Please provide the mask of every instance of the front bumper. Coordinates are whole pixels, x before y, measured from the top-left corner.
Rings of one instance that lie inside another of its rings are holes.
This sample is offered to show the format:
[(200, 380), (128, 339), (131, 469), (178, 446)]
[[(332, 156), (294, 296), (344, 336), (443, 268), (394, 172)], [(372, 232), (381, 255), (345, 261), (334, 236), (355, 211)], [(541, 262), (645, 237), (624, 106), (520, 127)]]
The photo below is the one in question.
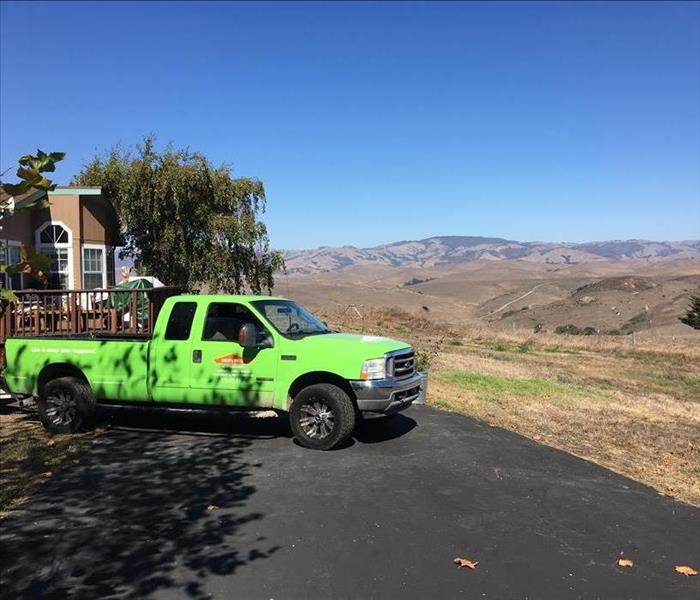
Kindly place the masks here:
[(351, 380), (350, 384), (355, 393), (359, 410), (366, 416), (391, 414), (407, 408), (425, 392), (426, 378), (424, 374), (417, 372), (405, 379), (359, 380)]

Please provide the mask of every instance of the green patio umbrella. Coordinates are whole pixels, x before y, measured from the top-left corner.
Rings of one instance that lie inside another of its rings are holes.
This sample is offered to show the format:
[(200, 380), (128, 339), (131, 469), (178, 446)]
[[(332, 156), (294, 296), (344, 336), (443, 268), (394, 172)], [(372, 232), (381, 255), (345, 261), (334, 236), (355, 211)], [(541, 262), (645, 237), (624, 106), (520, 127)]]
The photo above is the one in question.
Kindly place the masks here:
[[(130, 302), (131, 294), (128, 293), (110, 292), (108, 302), (109, 306), (118, 310), (128, 311), (130, 308)], [(146, 293), (138, 293), (136, 302), (137, 306), (137, 319), (142, 322), (148, 318), (149, 308), (149, 301)], [(142, 278), (132, 280), (115, 285), (115, 288), (122, 289), (152, 289), (153, 285), (148, 279)]]

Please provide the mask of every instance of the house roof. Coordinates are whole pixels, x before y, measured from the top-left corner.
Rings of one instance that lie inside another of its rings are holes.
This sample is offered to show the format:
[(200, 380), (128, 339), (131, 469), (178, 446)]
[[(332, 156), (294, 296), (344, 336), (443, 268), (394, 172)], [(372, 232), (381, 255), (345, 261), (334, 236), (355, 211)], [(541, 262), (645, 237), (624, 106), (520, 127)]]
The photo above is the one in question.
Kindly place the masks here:
[[(33, 190), (33, 189), (28, 192), (24, 194), (18, 196), (14, 196), (15, 203), (19, 203), (33, 195), (39, 190)], [(0, 199), (5, 200), (12, 197), (6, 193), (0, 188)]]
[[(52, 196), (61, 195), (101, 195), (101, 186), (82, 186), (65, 185), (57, 187), (53, 190), (47, 193)], [(39, 199), (44, 196), (47, 192), (43, 190), (32, 189), (27, 193), (14, 197), (14, 202), (16, 207), (20, 207), (26, 201)], [(11, 196), (0, 190), (0, 200), (6, 200)]]
[(101, 186), (92, 186), (70, 185), (58, 185), (57, 184), (56, 189), (70, 189), (74, 190), (78, 189), (83, 190), (81, 189), (101, 190)]
[(101, 195), (101, 186), (76, 186), (68, 185), (66, 186), (58, 186), (53, 190), (49, 192), (49, 195)]
[(26, 193), (16, 196), (10, 196), (0, 189), (0, 200), (5, 201), (9, 199), (13, 199), (15, 207), (19, 207), (25, 202), (31, 200), (35, 200), (44, 196), (46, 193), (45, 191), (33, 189)]

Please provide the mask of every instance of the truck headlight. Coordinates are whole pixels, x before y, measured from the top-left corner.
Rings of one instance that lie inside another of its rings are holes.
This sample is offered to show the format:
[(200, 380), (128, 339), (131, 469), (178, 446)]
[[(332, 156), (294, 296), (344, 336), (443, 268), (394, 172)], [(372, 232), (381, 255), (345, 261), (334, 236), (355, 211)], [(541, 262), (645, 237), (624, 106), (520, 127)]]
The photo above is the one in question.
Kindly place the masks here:
[(386, 376), (386, 358), (378, 358), (364, 361), (362, 365), (360, 376), (360, 380), (367, 380), (384, 379)]

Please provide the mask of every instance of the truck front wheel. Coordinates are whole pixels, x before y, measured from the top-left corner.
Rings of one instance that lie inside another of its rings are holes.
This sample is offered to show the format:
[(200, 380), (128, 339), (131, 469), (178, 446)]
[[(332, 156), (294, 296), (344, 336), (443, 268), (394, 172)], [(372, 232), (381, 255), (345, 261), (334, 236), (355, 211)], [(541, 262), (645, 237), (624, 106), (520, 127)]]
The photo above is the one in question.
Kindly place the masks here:
[(54, 433), (72, 433), (79, 430), (84, 421), (85, 417), (95, 409), (95, 398), (88, 383), (78, 377), (62, 377), (50, 381), (42, 389), (37, 400), (37, 407), (40, 420), (47, 430)]
[(324, 450), (329, 450), (340, 445), (348, 439), (355, 427), (356, 417), (355, 409), (351, 399), (344, 390), (335, 385), (329, 384), (314, 384), (303, 389), (296, 395), (290, 408), (290, 424), (295, 437), (302, 446), (313, 449)]

